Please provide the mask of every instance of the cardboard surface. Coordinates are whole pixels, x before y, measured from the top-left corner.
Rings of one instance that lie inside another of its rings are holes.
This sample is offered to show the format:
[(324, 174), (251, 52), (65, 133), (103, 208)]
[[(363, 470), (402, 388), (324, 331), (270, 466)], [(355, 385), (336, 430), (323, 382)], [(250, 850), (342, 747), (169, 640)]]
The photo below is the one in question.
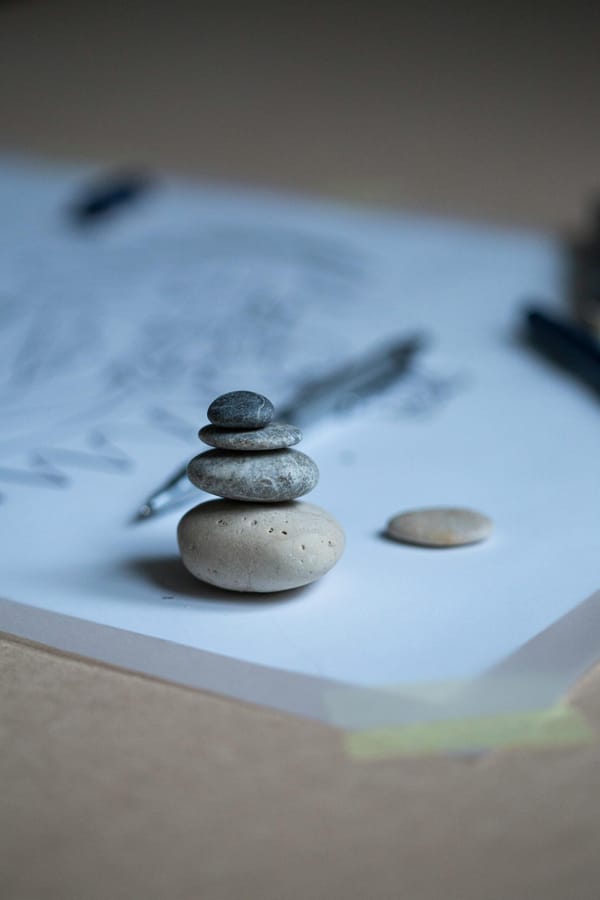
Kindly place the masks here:
[[(260, 898), (266, 900), (338, 897), (375, 900), (380, 898), (504, 900), (508, 897), (591, 900), (597, 897), (600, 769), (599, 745), (541, 751), (508, 751), (477, 759), (437, 758), (354, 763), (344, 755), (341, 735), (323, 727), (2, 640), (0, 646), (2, 697), (2, 891), (2, 897), (87, 898)], [(600, 730), (600, 676), (599, 672), (577, 691), (576, 705)]]
[[(290, 900), (313, 898), (440, 900), (504, 900), (510, 898), (597, 900), (600, 871), (600, 743), (547, 750), (504, 751), (480, 758), (428, 758), (357, 762), (346, 756), (340, 735), (322, 726), (145, 679), (4, 639), (0, 641), (0, 895), (3, 899), (92, 900), (131, 898)], [(591, 14), (551, 7), (542, 18), (518, 6), (474, 13), (458, 4), (447, 8), (450, 30), (439, 9), (421, 4), (394, 20), (342, 6), (333, 15), (295, 12), (293, 20), (261, 4), (205, 14), (202, 4), (173, 3), (166, 17), (161, 4), (73, 4), (9, 3), (0, 11), (0, 103), (3, 144), (30, 153), (121, 160), (132, 158), (191, 171), (383, 199), (407, 206), (557, 227), (578, 218), (581, 202), (597, 176), (600, 130), (593, 113), (600, 69)], [(600, 671), (594, 671), (576, 689), (573, 701), (594, 729), (600, 732)]]

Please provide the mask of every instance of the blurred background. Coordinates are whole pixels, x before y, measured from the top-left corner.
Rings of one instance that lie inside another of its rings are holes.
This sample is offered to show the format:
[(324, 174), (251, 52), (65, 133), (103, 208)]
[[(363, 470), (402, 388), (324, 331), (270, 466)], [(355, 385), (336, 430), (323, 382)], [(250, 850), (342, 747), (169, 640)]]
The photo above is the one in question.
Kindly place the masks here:
[[(600, 3), (457, 0), (276, 2), (272, 0), (0, 0), (0, 154), (96, 163), (100, 169), (132, 165), (241, 184), (262, 185), (383, 207), (570, 233), (579, 230), (598, 190), (600, 171)], [(77, 898), (302, 897), (396, 897), (400, 884), (414, 900), (455, 896), (463, 898), (556, 898), (598, 896), (598, 754), (596, 745), (537, 753), (517, 750), (498, 757), (413, 760), (356, 765), (344, 757), (338, 735), (311, 724), (27, 647), (0, 638), (0, 657), (8, 669), (2, 723), (11, 733), (4, 753), (3, 801), (10, 882), (24, 887), (20, 897)], [(576, 699), (597, 729), (600, 725), (598, 669)], [(595, 297), (600, 298), (600, 216), (594, 256)], [(75, 303), (80, 301), (67, 272), (61, 277)], [(68, 330), (79, 319), (51, 316)], [(41, 324), (39, 342), (55, 352)]]
[(261, 184), (410, 209), (547, 228), (569, 228), (578, 222), (598, 183), (600, 152), (600, 7), (593, 3), (453, 2), (338, 2), (306, 3), (127, 0), (15, 0), (0, 4), (0, 150), (44, 157), (115, 163), (135, 163), (213, 178)]

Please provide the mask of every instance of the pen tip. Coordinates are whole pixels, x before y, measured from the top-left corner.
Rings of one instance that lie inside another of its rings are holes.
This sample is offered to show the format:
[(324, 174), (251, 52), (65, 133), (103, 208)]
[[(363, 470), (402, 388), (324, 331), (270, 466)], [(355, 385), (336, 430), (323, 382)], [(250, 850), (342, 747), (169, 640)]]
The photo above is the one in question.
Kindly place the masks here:
[(150, 505), (146, 503), (141, 506), (138, 510), (131, 521), (135, 522), (139, 522), (148, 519), (152, 514), (152, 509)]

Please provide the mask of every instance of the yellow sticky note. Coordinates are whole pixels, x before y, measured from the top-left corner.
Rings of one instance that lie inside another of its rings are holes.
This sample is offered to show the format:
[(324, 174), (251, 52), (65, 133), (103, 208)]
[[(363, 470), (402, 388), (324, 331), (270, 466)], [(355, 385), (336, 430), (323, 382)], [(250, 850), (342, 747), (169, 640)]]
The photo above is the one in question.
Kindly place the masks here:
[(464, 719), (445, 720), (419, 723), (398, 727), (352, 732), (345, 736), (345, 748), (349, 755), (358, 759), (373, 759), (400, 756), (443, 753), (455, 751), (488, 750), (503, 747), (534, 746), (548, 746), (589, 742), (593, 737), (592, 731), (579, 711), (566, 705), (558, 705), (550, 709), (502, 714)]

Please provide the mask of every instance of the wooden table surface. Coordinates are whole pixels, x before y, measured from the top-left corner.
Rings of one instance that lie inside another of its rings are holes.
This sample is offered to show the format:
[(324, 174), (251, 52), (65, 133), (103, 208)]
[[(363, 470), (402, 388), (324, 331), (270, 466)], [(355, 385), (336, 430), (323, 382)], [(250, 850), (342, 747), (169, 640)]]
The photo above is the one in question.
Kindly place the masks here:
[[(141, 163), (212, 177), (273, 185), (445, 214), (559, 229), (575, 225), (598, 182), (600, 153), (598, 13), (592, 4), (438, 4), (353, 4), (223, 4), (57, 1), (4, 3), (0, 8), (0, 149), (41, 157)], [(600, 745), (498, 752), (476, 760), (443, 757), (355, 763), (345, 754), (340, 735), (329, 728), (2, 639), (0, 643), (0, 896), (5, 900), (137, 900), (202, 898), (392, 900), (598, 900), (600, 878)], [(594, 671), (575, 690), (572, 699), (596, 731), (600, 728), (600, 671)]]

